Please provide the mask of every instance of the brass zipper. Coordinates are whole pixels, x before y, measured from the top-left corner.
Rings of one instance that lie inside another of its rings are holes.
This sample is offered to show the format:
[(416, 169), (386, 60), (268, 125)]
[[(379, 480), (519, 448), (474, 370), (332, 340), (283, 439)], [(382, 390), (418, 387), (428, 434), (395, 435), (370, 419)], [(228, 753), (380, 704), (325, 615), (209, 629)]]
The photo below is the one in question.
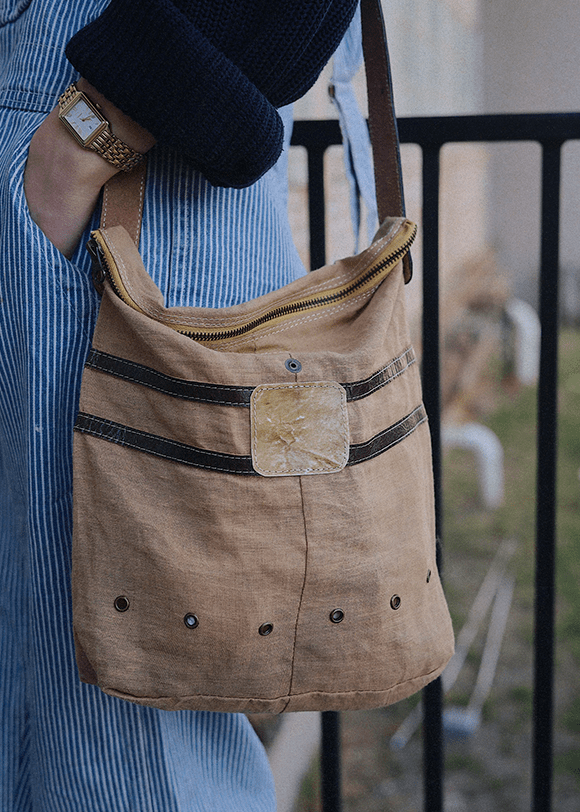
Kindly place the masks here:
[[(417, 233), (417, 225), (405, 220), (385, 255), (379, 259), (357, 278), (344, 285), (276, 307), (234, 328), (222, 330), (209, 329), (193, 330), (186, 326), (159, 321), (195, 341), (217, 342), (240, 337), (269, 322), (291, 316), (300, 312), (332, 306), (354, 295), (360, 294), (381, 282), (407, 253)], [(148, 315), (133, 299), (128, 292), (118, 271), (114, 257), (100, 232), (94, 231), (87, 247), (91, 255), (93, 263), (93, 282), (101, 292), (105, 277), (116, 295), (129, 306), (137, 311)]]

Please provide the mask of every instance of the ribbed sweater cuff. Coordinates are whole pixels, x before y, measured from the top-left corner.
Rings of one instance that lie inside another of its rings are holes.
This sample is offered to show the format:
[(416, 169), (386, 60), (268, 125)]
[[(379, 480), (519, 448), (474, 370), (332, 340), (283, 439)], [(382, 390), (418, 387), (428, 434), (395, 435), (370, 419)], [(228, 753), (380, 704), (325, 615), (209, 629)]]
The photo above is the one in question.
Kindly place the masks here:
[(179, 151), (216, 186), (245, 187), (257, 181), (278, 159), (283, 145), (283, 125), (277, 111), (249, 79), (221, 52), (168, 0), (113, 0), (104, 12), (72, 38), (66, 48), (66, 56), (80, 74), (124, 112), (152, 133), (160, 143)]

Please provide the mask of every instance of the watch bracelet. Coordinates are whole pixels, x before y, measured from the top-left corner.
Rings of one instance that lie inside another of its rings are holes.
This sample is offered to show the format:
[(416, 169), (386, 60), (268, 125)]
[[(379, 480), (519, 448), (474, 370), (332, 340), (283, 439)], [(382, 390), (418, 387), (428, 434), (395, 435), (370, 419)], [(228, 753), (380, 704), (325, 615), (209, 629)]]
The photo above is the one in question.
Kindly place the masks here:
[[(96, 152), (105, 160), (116, 168), (122, 171), (131, 171), (143, 161), (144, 155), (134, 150), (109, 131), (105, 131), (96, 137), (88, 148)], [(86, 97), (84, 92), (79, 90), (74, 82), (59, 96), (59, 107), (64, 107), (78, 92)], [(96, 108), (101, 109), (97, 103), (91, 102)], [(109, 127), (111, 123), (107, 122)]]
[(61, 107), (67, 104), (71, 100), (73, 96), (80, 92), (74, 83), (67, 87), (65, 91), (60, 95), (58, 100)]
[(105, 130), (101, 133), (93, 140), (92, 144), (95, 151), (111, 164), (122, 171), (130, 171), (140, 164), (143, 160), (143, 154), (137, 152), (125, 144), (111, 133)]

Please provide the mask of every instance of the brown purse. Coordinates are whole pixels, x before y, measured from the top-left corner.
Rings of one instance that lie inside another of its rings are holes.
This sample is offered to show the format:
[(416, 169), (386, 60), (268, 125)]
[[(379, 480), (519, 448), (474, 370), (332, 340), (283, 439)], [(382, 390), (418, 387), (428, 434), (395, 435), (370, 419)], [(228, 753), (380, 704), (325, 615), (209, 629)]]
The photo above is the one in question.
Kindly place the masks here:
[[(96, 276), (104, 291), (92, 347), (86, 363), (74, 439), (73, 616), (80, 678), (115, 696), (158, 708), (248, 712), (356, 709), (387, 705), (413, 693), (440, 674), (453, 652), (453, 631), (436, 567), (430, 439), (416, 361), (406, 325), (403, 264), (417, 228), (401, 214), (396, 131), (390, 105), (385, 113), (384, 94), (391, 91), (377, 0), (363, 0), (363, 24), (381, 229), (367, 251), (313, 272), (281, 289), (247, 303), (221, 309), (167, 308), (125, 227), (108, 225), (132, 217), (133, 238), (138, 237), (138, 207), (131, 203), (140, 175), (118, 177), (107, 191), (107, 221), (93, 236)], [(373, 117), (391, 116), (387, 128)]]

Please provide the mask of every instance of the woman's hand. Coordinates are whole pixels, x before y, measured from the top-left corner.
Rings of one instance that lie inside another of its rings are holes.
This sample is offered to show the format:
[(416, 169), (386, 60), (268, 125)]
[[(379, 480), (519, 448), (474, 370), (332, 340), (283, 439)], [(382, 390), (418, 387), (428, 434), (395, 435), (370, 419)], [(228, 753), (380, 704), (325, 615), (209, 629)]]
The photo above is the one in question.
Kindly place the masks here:
[[(97, 153), (81, 147), (65, 129), (58, 118), (58, 108), (48, 115), (34, 135), (31, 142), (24, 177), (24, 189), (31, 217), (57, 249), (67, 257), (71, 257), (93, 213), (102, 186), (117, 173), (116, 169)], [(94, 103), (98, 103), (114, 134), (135, 150), (142, 153), (147, 152), (155, 143), (153, 136), (121, 112), (84, 80), (80, 79), (76, 84)]]

